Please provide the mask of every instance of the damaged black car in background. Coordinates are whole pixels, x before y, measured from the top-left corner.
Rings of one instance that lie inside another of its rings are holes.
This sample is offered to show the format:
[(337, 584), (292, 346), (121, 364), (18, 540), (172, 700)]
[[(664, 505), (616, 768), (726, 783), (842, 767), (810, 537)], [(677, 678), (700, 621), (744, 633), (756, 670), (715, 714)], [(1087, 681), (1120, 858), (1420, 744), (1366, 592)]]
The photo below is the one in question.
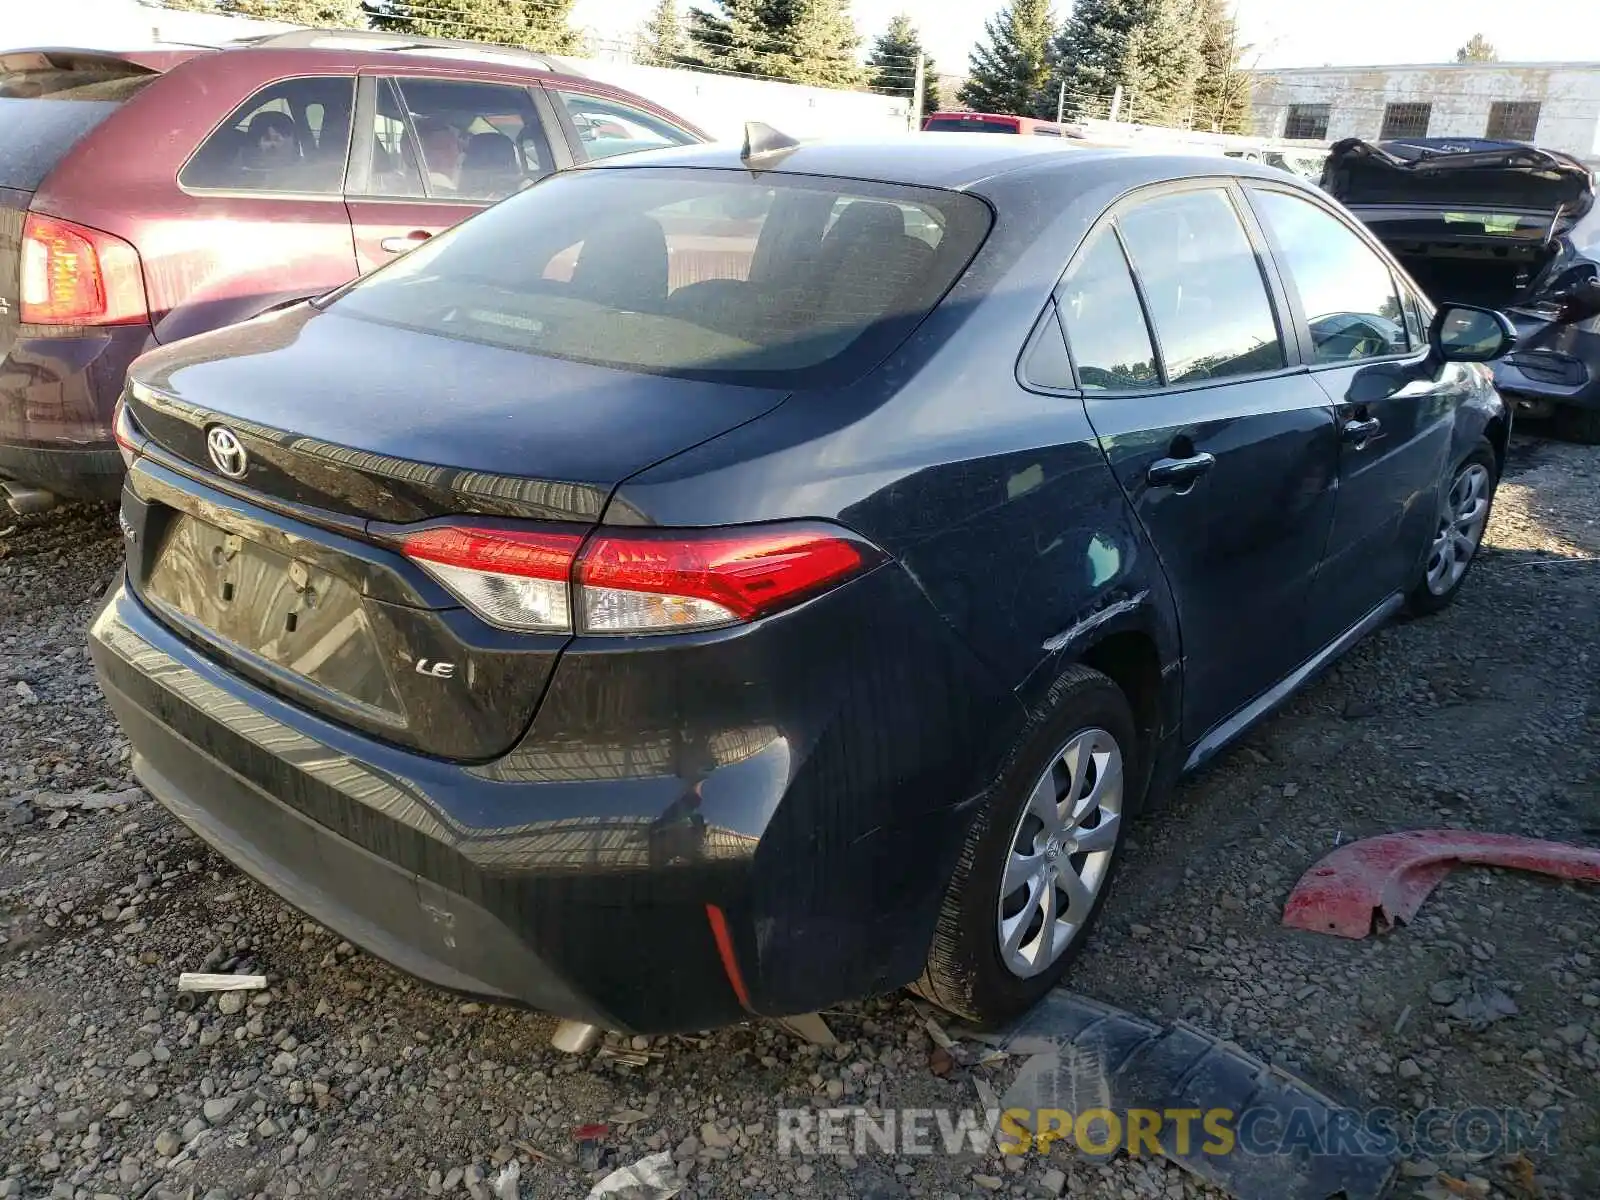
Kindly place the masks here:
[(1595, 207), (1595, 179), (1589, 168), (1572, 156), (1523, 144), (1472, 139), (1423, 139), (1375, 144), (1351, 138), (1332, 146), (1322, 185), (1367, 224), (1436, 303), (1455, 301), (1497, 308), (1511, 318), (1519, 337), (1513, 352), (1494, 365), (1497, 387), (1526, 416), (1552, 418), (1558, 434), (1586, 444), (1600, 444), (1600, 210)]

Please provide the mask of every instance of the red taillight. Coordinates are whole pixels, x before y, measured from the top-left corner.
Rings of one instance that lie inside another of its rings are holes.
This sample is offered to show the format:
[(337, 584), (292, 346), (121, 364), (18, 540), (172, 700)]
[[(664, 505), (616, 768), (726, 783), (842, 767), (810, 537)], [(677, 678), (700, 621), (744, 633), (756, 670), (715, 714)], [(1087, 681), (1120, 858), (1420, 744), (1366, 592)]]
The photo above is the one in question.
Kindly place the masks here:
[(134, 324), (148, 319), (148, 309), (137, 250), (120, 238), (52, 217), (31, 213), (25, 219), (22, 238), (20, 319), (27, 324)]
[(875, 549), (843, 532), (811, 526), (767, 527), (744, 530), (597, 533), (587, 542), (577, 533), (498, 529), (444, 524), (399, 537), (401, 549), (478, 614), (499, 627), (536, 631), (635, 634), (705, 629), (754, 620), (804, 600), (856, 574), (878, 558)]
[(578, 572), (586, 632), (631, 632), (707, 626), (752, 620), (789, 605), (857, 572), (865, 562), (859, 542), (811, 529), (656, 536), (631, 533), (597, 535), (585, 551)]

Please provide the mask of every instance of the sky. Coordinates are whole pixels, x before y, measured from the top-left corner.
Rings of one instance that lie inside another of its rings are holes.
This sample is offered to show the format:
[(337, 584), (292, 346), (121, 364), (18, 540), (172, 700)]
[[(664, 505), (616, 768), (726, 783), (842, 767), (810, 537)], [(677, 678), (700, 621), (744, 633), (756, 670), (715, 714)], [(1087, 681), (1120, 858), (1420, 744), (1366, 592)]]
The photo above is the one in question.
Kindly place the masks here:
[[(1480, 31), (1497, 47), (1502, 61), (1600, 59), (1600, 5), (1590, 0), (1383, 0), (1236, 0), (1245, 42), (1254, 44), (1245, 65), (1275, 67), (1430, 62), (1451, 61), (1456, 48)], [(853, 0), (852, 9), (858, 27), (869, 41), (897, 12), (907, 12), (922, 32), (925, 46), (942, 74), (964, 74), (969, 50), (983, 35), (985, 16), (1000, 6), (997, 0)], [(631, 34), (654, 7), (653, 0), (576, 0), (574, 22), (607, 35)], [(1057, 0), (1058, 15), (1070, 8), (1066, 0)]]

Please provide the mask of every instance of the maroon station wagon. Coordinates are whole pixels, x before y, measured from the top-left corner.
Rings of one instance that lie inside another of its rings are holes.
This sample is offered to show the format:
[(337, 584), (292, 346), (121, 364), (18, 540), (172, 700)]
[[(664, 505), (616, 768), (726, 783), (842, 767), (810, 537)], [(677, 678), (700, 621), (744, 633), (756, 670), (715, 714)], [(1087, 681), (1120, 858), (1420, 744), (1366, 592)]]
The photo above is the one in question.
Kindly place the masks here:
[(111, 433), (113, 409), (129, 363), (142, 351), (324, 293), (554, 170), (619, 153), (707, 140), (692, 124), (638, 97), (578, 76), (531, 52), (394, 34), (303, 30), (226, 48), (116, 53), (51, 48), (0, 53), (0, 487), (18, 512), (46, 510), (58, 496), (115, 499), (124, 469)]

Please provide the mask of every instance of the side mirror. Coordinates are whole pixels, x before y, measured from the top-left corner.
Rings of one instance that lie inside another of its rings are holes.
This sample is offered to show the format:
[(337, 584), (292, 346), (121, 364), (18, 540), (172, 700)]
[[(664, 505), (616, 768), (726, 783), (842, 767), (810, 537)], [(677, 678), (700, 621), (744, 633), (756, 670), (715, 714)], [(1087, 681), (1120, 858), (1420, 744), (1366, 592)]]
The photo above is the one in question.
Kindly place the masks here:
[(1432, 356), (1442, 362), (1487, 362), (1499, 359), (1511, 350), (1518, 338), (1515, 328), (1507, 317), (1497, 311), (1472, 305), (1447, 302), (1440, 307), (1428, 332)]

